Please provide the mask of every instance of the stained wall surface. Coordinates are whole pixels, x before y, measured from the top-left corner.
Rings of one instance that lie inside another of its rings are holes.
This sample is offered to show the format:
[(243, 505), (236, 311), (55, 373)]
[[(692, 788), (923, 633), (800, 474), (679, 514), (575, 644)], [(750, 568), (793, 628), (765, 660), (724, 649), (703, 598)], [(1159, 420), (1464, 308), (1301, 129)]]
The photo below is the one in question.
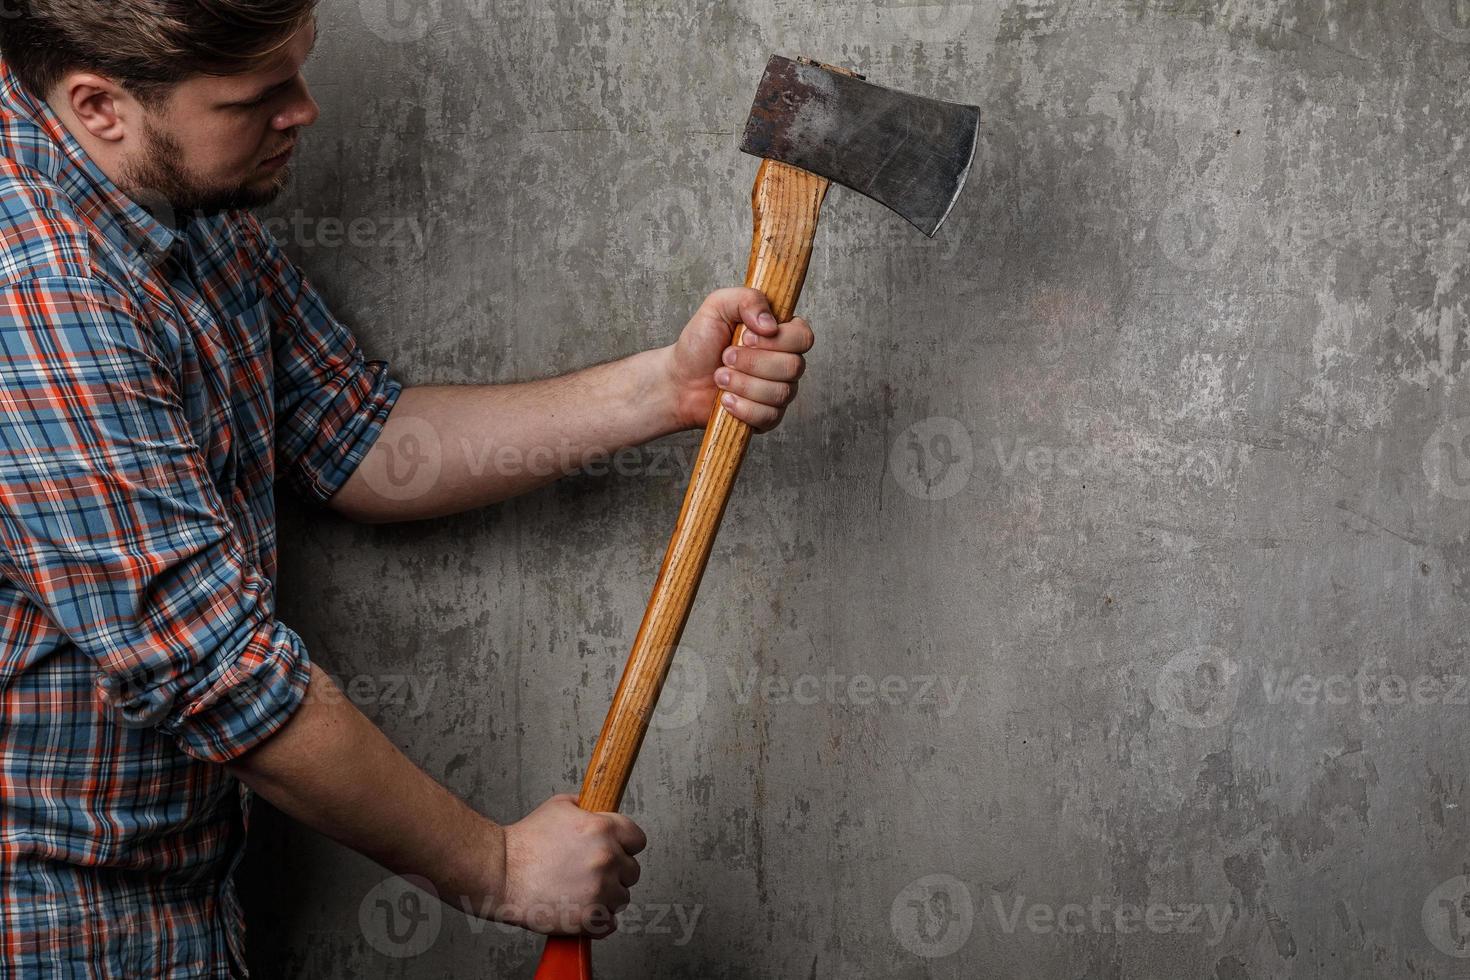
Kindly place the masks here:
[[(276, 231), (366, 345), (410, 385), (539, 378), (670, 342), (703, 294), (744, 274), (754, 160), (738, 152), (739, 133), (767, 56), (806, 54), (912, 92), (981, 106), (985, 132), (968, 192), (933, 242), (855, 193), (830, 196), (802, 309), (820, 336), (797, 407), (750, 456), (626, 804), (653, 840), (622, 933), (596, 949), (602, 976), (692, 978), (1450, 978), (1470, 971), (1470, 639), (1470, 190), (1466, 178), (1470, 9), (1462, 0), (748, 0), (726, 3), (530, 0), (327, 0), (310, 78), (324, 115), (304, 141), (293, 189), (271, 208)], [(282, 617), (405, 753), (487, 814), (508, 821), (577, 784), (639, 619), (698, 441), (689, 433), (481, 514), (375, 529), (291, 505), (283, 517)], [(256, 974), (292, 978), (529, 977), (540, 943), (419, 898), (369, 863), (260, 807), (248, 872)], [(377, 463), (408, 492), (450, 452), (487, 456), (496, 444), (443, 445), (431, 431)]]

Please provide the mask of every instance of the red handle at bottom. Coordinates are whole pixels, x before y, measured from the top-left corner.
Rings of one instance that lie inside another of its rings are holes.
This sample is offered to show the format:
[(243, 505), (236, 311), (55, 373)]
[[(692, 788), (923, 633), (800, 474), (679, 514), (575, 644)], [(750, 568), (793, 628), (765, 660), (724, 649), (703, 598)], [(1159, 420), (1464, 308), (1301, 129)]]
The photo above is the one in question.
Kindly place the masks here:
[(547, 940), (534, 980), (592, 980), (591, 959), (591, 940), (584, 936), (550, 936)]

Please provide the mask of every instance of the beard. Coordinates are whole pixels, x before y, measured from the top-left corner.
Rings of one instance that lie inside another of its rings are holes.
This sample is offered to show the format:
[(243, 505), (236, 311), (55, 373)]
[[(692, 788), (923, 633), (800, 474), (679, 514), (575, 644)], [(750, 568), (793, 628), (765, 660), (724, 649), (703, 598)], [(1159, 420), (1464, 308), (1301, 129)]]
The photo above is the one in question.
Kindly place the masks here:
[(230, 186), (212, 185), (186, 170), (182, 164), (185, 154), (179, 142), (169, 135), (144, 124), (144, 150), (142, 159), (131, 164), (125, 169), (123, 192), (163, 223), (173, 225), (195, 215), (210, 216), (229, 211), (263, 207), (273, 202), (285, 188), (289, 180), (289, 168), (281, 168), (266, 185), (241, 184)]

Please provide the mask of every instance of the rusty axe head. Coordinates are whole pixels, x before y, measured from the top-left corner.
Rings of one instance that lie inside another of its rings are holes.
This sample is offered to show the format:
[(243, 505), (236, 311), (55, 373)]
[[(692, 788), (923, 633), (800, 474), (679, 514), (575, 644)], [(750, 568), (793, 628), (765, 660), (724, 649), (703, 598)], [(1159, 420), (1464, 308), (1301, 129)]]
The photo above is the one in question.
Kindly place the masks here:
[(773, 55), (761, 80), (741, 146), (742, 151), (798, 167), (851, 188), (887, 206), (932, 238), (947, 216), (967, 180), (979, 136), (979, 108), (922, 97), (874, 85), (857, 76), (805, 59), (797, 61)]

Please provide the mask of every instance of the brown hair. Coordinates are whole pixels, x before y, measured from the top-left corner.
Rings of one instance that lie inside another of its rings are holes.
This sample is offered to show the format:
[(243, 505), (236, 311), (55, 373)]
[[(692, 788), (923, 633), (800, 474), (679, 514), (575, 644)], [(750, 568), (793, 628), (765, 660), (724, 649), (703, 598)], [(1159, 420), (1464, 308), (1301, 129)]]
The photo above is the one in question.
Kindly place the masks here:
[(144, 102), (160, 102), (178, 82), (201, 75), (224, 76), (246, 72), (286, 44), (311, 14), (318, 0), (9, 0), (0, 15), (0, 53), (31, 94), (44, 98), (69, 70), (87, 70), (109, 77)]

